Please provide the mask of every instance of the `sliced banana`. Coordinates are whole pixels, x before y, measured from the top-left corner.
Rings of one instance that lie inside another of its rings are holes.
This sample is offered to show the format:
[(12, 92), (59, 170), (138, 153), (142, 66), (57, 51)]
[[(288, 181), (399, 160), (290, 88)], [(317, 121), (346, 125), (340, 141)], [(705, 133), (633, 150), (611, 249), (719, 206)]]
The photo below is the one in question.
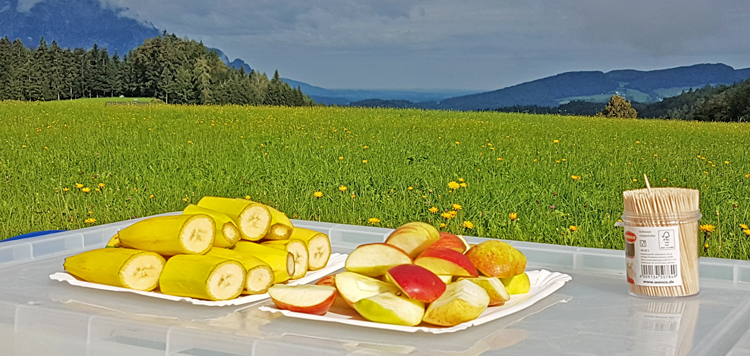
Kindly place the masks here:
[(265, 246), (255, 242), (247, 241), (239, 241), (232, 250), (249, 254), (260, 259), (268, 264), (274, 270), (274, 283), (281, 283), (290, 279), (294, 272), (295, 263), (293, 255), (287, 251)]
[(304, 277), (308, 270), (308, 265), (309, 257), (307, 247), (303, 240), (269, 240), (261, 243), (261, 245), (287, 251), (293, 255), (294, 261), (294, 269), (291, 278), (294, 279), (298, 279)]
[(125, 247), (155, 252), (165, 256), (170, 256), (178, 254), (202, 254), (208, 251), (214, 244), (215, 228), (214, 220), (207, 215), (201, 214), (190, 215), (157, 216), (140, 221), (123, 229), (118, 232), (120, 244)]
[(235, 298), (240, 295), (245, 286), (246, 270), (240, 262), (220, 257), (205, 255), (177, 255), (170, 258), (165, 265), (159, 280), (159, 286), (162, 293), (171, 295), (211, 300), (226, 300)]
[(240, 262), (246, 268), (247, 274), (244, 293), (251, 294), (261, 294), (266, 293), (269, 288), (273, 285), (275, 278), (273, 269), (265, 262), (247, 253), (221, 248), (214, 247), (206, 254), (208, 255), (231, 259)]
[(72, 275), (89, 282), (147, 291), (151, 291), (157, 287), (159, 278), (165, 264), (165, 259), (157, 253), (126, 248), (102, 248), (88, 251), (66, 258), (64, 264), (64, 269)]
[(271, 215), (271, 224), (270, 228), (268, 232), (264, 237), (265, 239), (276, 240), (283, 240), (288, 239), (291, 234), (293, 230), (293, 226), (289, 218), (282, 212), (272, 207), (268, 206), (267, 207)]
[(232, 247), (240, 238), (240, 233), (233, 219), (221, 212), (212, 209), (201, 207), (190, 203), (183, 211), (183, 215), (200, 214), (204, 214), (209, 216), (214, 219), (216, 231), (215, 229), (214, 247)]
[(295, 227), (290, 237), (293, 240), (301, 240), (305, 242), (307, 247), (309, 257), (308, 262), (308, 270), (313, 271), (319, 270), (326, 266), (332, 252), (330, 240), (327, 234), (312, 230), (298, 227)]
[(243, 199), (205, 196), (198, 202), (198, 206), (218, 211), (224, 213), (234, 220), (242, 239), (253, 241), (259, 240), (267, 234), (271, 226), (271, 214), (266, 205), (259, 203)]

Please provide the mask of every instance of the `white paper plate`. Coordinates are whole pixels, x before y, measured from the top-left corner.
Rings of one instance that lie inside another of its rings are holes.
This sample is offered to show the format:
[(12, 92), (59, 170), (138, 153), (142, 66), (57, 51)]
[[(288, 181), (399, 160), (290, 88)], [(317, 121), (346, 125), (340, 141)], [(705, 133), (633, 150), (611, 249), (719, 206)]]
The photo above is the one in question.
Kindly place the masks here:
[(525, 294), (511, 296), (510, 300), (501, 306), (487, 308), (478, 318), (452, 327), (438, 327), (423, 323), (422, 326), (406, 326), (387, 324), (367, 321), (360, 316), (352, 308), (331, 310), (323, 316), (301, 313), (278, 309), (269, 302), (259, 308), (261, 310), (276, 313), (280, 313), (286, 316), (296, 318), (340, 323), (367, 327), (408, 332), (415, 332), (419, 331), (436, 334), (454, 332), (485, 323), (520, 311), (536, 303), (559, 289), (568, 281), (572, 279), (569, 275), (557, 272), (552, 272), (545, 270), (527, 271), (531, 285), (530, 291)]
[[(242, 296), (234, 299), (222, 301), (213, 301), (168, 295), (158, 292), (147, 292), (105, 285), (83, 281), (78, 279), (66, 272), (58, 272), (50, 275), (50, 279), (68, 283), (75, 286), (111, 291), (124, 292), (137, 294), (145, 296), (173, 301), (182, 301), (191, 303), (195, 305), (208, 306), (232, 306), (241, 305), (263, 300), (269, 298), (268, 294)], [(287, 285), (307, 284), (334, 272), (344, 267), (345, 261), (348, 255), (344, 254), (333, 253), (330, 257), (326, 267), (320, 270), (308, 272), (305, 277), (295, 280), (290, 280)]]

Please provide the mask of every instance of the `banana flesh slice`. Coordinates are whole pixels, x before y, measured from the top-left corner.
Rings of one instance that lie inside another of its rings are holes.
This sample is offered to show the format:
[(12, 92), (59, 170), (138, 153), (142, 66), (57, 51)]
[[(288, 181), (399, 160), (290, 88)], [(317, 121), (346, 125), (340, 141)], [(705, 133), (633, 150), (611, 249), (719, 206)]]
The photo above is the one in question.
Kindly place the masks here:
[(248, 200), (232, 198), (205, 196), (198, 202), (197, 206), (222, 212), (232, 218), (239, 230), (242, 239), (246, 240), (255, 241), (259, 240), (268, 234), (272, 220), (271, 213), (266, 205)]
[(319, 270), (326, 266), (332, 252), (330, 240), (327, 234), (308, 229), (297, 227), (295, 227), (289, 239), (305, 241), (309, 255), (308, 264), (308, 270), (313, 271)]
[(183, 215), (200, 214), (204, 214), (209, 216), (214, 219), (215, 225), (215, 233), (214, 246), (219, 247), (232, 247), (236, 242), (240, 240), (240, 233), (233, 219), (221, 212), (215, 210), (202, 207), (193, 204), (189, 204), (183, 211)]
[(243, 264), (247, 272), (247, 276), (245, 286), (243, 293), (250, 294), (262, 294), (267, 292), (269, 288), (273, 285), (275, 278), (273, 269), (265, 262), (249, 254), (223, 248), (213, 247), (206, 255), (235, 260)]

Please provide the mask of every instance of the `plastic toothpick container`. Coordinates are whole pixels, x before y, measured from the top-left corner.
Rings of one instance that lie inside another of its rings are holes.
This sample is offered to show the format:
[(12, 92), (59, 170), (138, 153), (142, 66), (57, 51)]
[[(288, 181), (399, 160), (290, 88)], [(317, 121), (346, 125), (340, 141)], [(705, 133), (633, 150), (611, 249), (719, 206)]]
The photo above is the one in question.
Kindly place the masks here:
[(659, 297), (673, 297), (695, 295), (700, 291), (699, 274), (699, 221), (702, 216), (699, 209), (699, 192), (693, 189), (675, 188), (652, 188), (633, 190), (623, 192), (624, 210), (620, 226), (624, 227), (627, 278), (630, 294), (638, 296)]

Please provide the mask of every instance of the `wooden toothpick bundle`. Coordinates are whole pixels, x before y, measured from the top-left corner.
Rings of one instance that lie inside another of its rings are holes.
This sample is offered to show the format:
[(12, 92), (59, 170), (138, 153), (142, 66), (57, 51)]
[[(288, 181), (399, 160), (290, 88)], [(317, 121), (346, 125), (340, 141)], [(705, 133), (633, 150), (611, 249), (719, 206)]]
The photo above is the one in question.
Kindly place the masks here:
[(698, 264), (699, 250), (699, 222), (701, 215), (699, 209), (699, 191), (694, 189), (676, 188), (651, 188), (649, 185), (647, 189), (632, 190), (623, 192), (624, 204), (623, 220), (626, 230), (626, 238), (631, 234), (633, 240), (631, 250), (635, 251), (628, 262), (629, 276), (636, 276), (635, 280), (630, 282), (630, 290), (631, 294), (660, 297), (693, 295), (699, 292), (699, 268)]

